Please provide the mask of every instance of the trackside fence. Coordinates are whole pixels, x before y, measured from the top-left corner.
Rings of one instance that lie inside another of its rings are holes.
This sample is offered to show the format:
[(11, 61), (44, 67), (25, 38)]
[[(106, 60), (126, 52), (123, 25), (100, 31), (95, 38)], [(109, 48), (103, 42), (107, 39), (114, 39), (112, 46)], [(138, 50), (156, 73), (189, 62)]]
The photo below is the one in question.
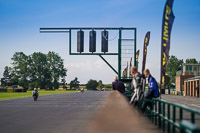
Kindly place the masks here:
[(173, 103), (160, 99), (156, 99), (148, 100), (150, 99), (145, 99), (141, 101), (140, 101), (138, 105), (140, 109), (142, 106), (143, 102), (151, 102), (152, 104), (152, 108), (147, 107), (146, 111), (145, 111), (144, 115), (146, 115), (150, 120), (161, 128), (162, 128), (163, 132), (174, 133), (178, 132), (183, 133), (200, 133), (200, 127), (199, 129), (200, 123), (200, 111), (195, 109), (190, 108), (186, 106)]

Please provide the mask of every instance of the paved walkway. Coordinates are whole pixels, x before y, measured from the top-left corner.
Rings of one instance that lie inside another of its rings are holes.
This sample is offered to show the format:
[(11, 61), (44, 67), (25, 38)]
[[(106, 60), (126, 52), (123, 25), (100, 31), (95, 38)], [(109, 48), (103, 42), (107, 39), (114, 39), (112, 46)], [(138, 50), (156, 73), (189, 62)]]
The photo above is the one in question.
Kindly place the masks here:
[[(189, 107), (200, 111), (200, 98), (193, 97), (187, 96), (182, 96), (170, 95), (166, 95), (162, 94), (161, 97), (163, 99), (170, 102), (178, 104), (184, 105)], [(191, 121), (191, 113), (190, 113), (187, 111), (183, 110), (183, 120)], [(200, 115), (195, 115), (195, 124), (200, 127)], [(179, 114), (180, 110), (178, 109), (176, 109), (176, 122), (179, 122), (179, 117), (180, 119)], [(171, 106), (171, 119), (173, 114), (172, 108)], [(166, 117), (167, 115), (167, 106), (165, 107), (166, 109)]]
[(180, 104), (185, 105), (189, 107), (194, 108), (198, 110), (200, 110), (200, 98), (188, 96), (183, 96), (169, 95), (165, 95), (163, 94), (161, 95), (162, 99), (163, 99), (167, 101)]

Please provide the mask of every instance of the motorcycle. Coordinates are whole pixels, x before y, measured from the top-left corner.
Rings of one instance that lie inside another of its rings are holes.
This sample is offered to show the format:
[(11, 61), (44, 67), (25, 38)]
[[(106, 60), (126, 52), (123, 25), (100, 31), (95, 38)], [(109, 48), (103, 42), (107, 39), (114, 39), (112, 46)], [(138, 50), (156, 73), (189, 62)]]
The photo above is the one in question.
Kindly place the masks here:
[(79, 90), (83, 93), (84, 93), (84, 89), (82, 88)]
[(37, 101), (38, 97), (39, 93), (38, 95), (38, 91), (33, 91), (32, 93), (34, 101)]

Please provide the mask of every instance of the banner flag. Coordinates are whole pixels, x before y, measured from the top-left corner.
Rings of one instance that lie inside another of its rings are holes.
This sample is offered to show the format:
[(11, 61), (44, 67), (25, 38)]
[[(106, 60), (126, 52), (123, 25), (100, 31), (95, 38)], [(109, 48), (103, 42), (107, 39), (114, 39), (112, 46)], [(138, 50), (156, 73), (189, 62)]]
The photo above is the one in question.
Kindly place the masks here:
[(146, 34), (144, 41), (143, 55), (143, 59), (142, 68), (142, 74), (144, 72), (146, 63), (147, 49), (148, 44), (149, 46), (150, 32), (149, 30)]
[(163, 87), (168, 84), (170, 79), (166, 74), (166, 66), (169, 59), (170, 43), (170, 39), (171, 31), (175, 16), (174, 18), (174, 15), (172, 9), (173, 1), (175, 0), (167, 0), (166, 4), (165, 5), (163, 16), (162, 28), (161, 43), (161, 76), (160, 83), (162, 87)]

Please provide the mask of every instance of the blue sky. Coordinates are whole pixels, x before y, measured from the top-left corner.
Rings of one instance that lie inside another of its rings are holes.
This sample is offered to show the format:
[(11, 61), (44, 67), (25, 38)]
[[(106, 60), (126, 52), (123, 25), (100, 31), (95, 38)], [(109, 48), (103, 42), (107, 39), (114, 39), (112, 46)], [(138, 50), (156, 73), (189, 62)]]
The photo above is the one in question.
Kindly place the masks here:
[[(164, 7), (166, 0), (87, 0), (39, 0), (0, 0), (0, 71), (0, 79), (2, 76), (4, 67), (10, 64), (12, 55), (16, 52), (21, 51), (26, 54), (30, 54), (34, 52), (41, 52), (46, 53), (49, 51), (56, 51), (65, 61), (65, 66), (68, 70), (67, 82), (71, 81), (76, 75), (82, 83), (86, 83), (90, 79), (103, 80), (104, 83), (111, 83), (115, 74), (98, 56), (70, 56), (68, 52), (68, 39), (67, 34), (39, 34), (39, 27), (137, 27), (137, 48), (140, 49), (139, 68), (141, 71), (142, 53), (144, 38), (147, 31), (151, 31), (150, 43), (148, 49), (147, 63), (146, 67), (150, 69), (152, 73), (157, 79), (159, 82), (160, 74), (160, 56), (161, 34), (162, 16)], [(194, 58), (200, 61), (199, 52), (200, 48), (199, 44), (200, 40), (200, 0), (174, 0), (173, 9), (175, 17), (171, 35), (171, 46), (170, 55), (176, 55), (179, 59)], [(117, 57), (106, 57), (107, 60), (117, 69)], [(111, 45), (111, 49), (116, 46)]]

